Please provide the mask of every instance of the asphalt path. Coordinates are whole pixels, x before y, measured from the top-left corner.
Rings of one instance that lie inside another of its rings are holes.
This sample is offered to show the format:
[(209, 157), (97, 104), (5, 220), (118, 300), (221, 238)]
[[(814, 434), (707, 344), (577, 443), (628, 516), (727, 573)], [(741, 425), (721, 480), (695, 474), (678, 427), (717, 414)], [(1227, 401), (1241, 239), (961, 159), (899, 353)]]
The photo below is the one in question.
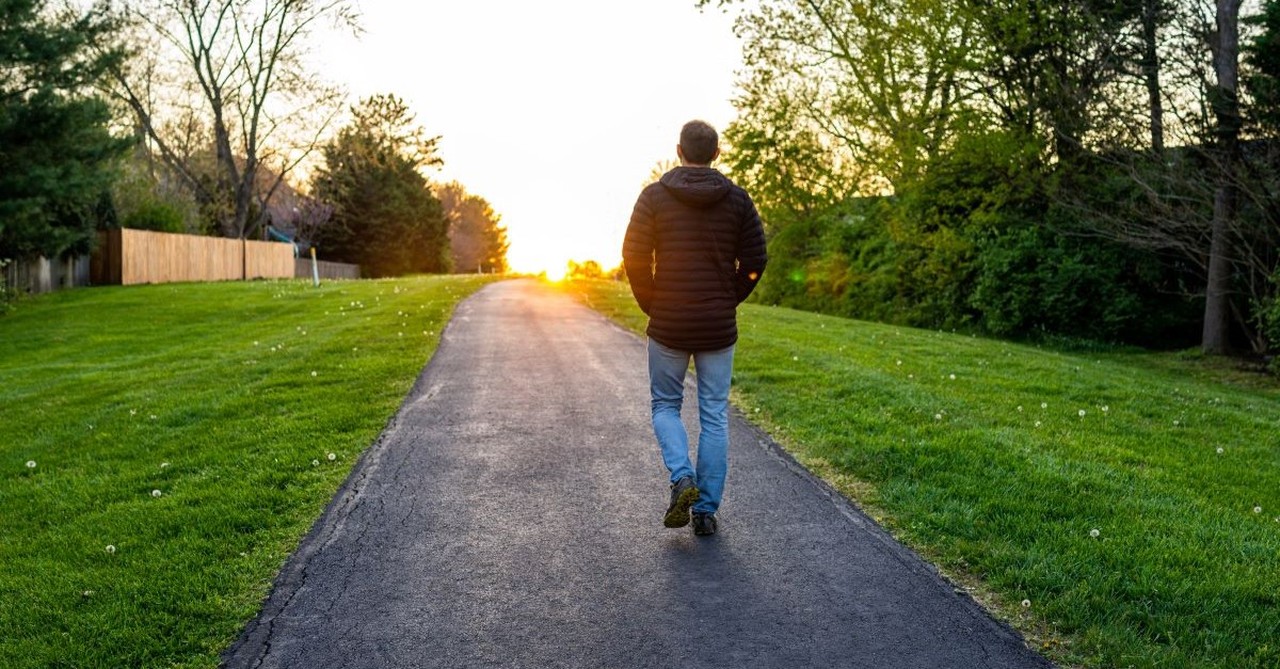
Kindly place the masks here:
[[(533, 281), (493, 283), (459, 305), (437, 352), (386, 431), (369, 450), (281, 573), (263, 610), (223, 658), (230, 668), (555, 667), (723, 667), (980, 668), (984, 669), (1049, 667), (1010, 627), (998, 622), (830, 488), (814, 478), (738, 414), (730, 418), (731, 463), (718, 536), (706, 537), (661, 526), (669, 488), (649, 422), (644, 343), (593, 312)], [(686, 422), (696, 430), (693, 396), (685, 405)]]

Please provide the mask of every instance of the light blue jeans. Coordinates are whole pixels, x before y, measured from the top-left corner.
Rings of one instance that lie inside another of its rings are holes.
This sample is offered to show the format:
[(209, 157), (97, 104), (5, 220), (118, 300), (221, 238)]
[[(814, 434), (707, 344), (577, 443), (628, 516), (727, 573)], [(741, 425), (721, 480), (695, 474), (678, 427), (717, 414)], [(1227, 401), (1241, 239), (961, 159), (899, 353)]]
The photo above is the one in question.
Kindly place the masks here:
[[(701, 494), (692, 511), (701, 513), (715, 513), (720, 506), (728, 467), (728, 399), (732, 373), (734, 346), (716, 351), (695, 353), (673, 350), (649, 338), (648, 357), (651, 392), (652, 423), (664, 463), (669, 471), (673, 483), (686, 476), (693, 477)], [(680, 415), (683, 399), (684, 381), (691, 357), (695, 363), (700, 425), (698, 442), (696, 471), (691, 463), (689, 451), (689, 439)]]

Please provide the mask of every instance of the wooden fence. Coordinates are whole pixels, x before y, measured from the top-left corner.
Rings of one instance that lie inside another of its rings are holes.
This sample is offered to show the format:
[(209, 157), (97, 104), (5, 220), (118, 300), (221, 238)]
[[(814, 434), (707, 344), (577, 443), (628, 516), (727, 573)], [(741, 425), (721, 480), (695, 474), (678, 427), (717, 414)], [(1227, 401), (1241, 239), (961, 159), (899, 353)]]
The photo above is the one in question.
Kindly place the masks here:
[(45, 293), (60, 289), (88, 285), (90, 278), (90, 259), (86, 256), (71, 256), (55, 260), (39, 257), (32, 260), (15, 260), (4, 265), (4, 284), (8, 289), (33, 294)]
[(100, 233), (99, 247), (94, 253), (91, 265), (91, 279), (94, 284), (126, 285), (152, 283), (214, 281), (265, 278), (293, 278), (296, 272), (293, 246), (285, 243), (197, 236), (128, 229), (113, 229)]
[[(317, 261), (318, 276), (322, 279), (360, 279), (360, 269), (359, 265), (326, 261)], [(313, 278), (312, 262), (310, 258), (300, 257), (296, 259), (295, 277), (309, 279)]]

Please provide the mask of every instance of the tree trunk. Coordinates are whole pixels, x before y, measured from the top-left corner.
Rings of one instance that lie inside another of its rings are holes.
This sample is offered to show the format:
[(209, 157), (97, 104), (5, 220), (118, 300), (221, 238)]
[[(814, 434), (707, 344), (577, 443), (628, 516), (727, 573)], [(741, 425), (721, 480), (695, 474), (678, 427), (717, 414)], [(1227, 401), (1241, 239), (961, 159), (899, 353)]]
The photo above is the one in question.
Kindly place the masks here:
[(1238, 18), (1241, 0), (1216, 0), (1217, 26), (1213, 47), (1217, 85), (1210, 95), (1215, 113), (1217, 143), (1215, 150), (1218, 171), (1211, 228), (1211, 243), (1206, 290), (1206, 300), (1202, 338), (1202, 349), (1205, 354), (1221, 355), (1229, 352), (1230, 299), (1232, 275), (1232, 253), (1230, 231), (1234, 222), (1237, 195), (1235, 179), (1239, 157), (1239, 132), (1241, 123), (1237, 94), (1239, 47)]
[(1144, 0), (1142, 24), (1143, 32), (1143, 51), (1142, 68), (1149, 99), (1151, 146), (1154, 155), (1161, 156), (1164, 151), (1163, 126), (1163, 111), (1159, 77), (1160, 65), (1157, 48), (1158, 44), (1157, 32), (1161, 0)]

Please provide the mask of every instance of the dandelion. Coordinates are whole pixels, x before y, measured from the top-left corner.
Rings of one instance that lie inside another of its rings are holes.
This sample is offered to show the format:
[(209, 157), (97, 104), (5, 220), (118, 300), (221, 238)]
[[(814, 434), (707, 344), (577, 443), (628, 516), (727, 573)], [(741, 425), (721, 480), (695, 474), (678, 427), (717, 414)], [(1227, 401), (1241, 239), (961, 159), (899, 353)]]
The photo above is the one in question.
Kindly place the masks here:
[(1255, 506), (1252, 511), (1256, 514), (1260, 514), (1262, 511), (1262, 507), (1260, 506)]
[(1089, 533), (1090, 537), (1094, 538), (1098, 538), (1100, 536), (1100, 532), (1101, 531), (1096, 528), (1092, 529), (1091, 529)]
[(130, 413), (131, 416), (135, 416), (137, 414), (137, 410), (135, 409), (130, 409), (129, 413)]
[(914, 379), (914, 374), (909, 374), (908, 377), (910, 379)]
[(952, 380), (956, 380), (956, 375), (953, 373), (949, 375), (949, 379)]
[(109, 554), (114, 554), (116, 551), (116, 547), (113, 545), (108, 545), (105, 547), (105, 551)]
[(312, 377), (316, 377), (317, 375), (317, 371), (312, 370), (311, 375)]
[(1042, 423), (1041, 421), (1037, 420), (1034, 425), (1037, 428), (1041, 427)]
[(1042, 402), (1040, 406), (1041, 409), (1047, 409), (1048, 405), (1047, 402)]
[(1176, 419), (1173, 421), (1173, 425), (1176, 427), (1180, 425), (1180, 421)]
[(36, 461), (32, 460), (28, 460), (25, 464), (26, 464), (26, 467), (30, 469), (34, 469), (37, 465)]
[(1103, 413), (1107, 413), (1109, 411), (1109, 407), (1108, 405), (1104, 405), (1100, 407), (1100, 408)]
[(313, 459), (311, 462), (312, 466), (317, 466), (319, 465), (319, 461), (317, 459)]
[(759, 413), (760, 411), (760, 407), (756, 407), (754, 410), (755, 413)]
[(331, 452), (327, 454), (327, 460), (332, 461), (336, 460), (336, 454), (332, 452)]
[(901, 366), (903, 364), (902, 360), (897, 360), (896, 363), (897, 366)]
[(398, 336), (403, 337), (403, 332), (401, 331), (402, 332), (398, 332)]
[(1031, 604), (1031, 602), (1029, 599), (1026, 599), (1022, 600), (1021, 605), (1024, 609), (1026, 608), (1030, 608)]
[(793, 361), (798, 361), (798, 356), (793, 356)]
[(1018, 405), (1016, 408), (1017, 412), (1023, 412), (1023, 407), (1022, 405)]
[(158, 498), (162, 496), (163, 495), (162, 491), (158, 489), (155, 489), (151, 491), (151, 496), (154, 498)]
[(359, 350), (358, 347), (353, 347), (352, 350), (353, 352), (357, 352)]
[(82, 592), (82, 597), (88, 598), (94, 594), (94, 590), (86, 590)]
[(170, 466), (170, 462), (163, 462), (160, 464), (160, 468), (166, 468)]
[(157, 420), (158, 416), (154, 414), (150, 414), (149, 417), (150, 420)]
[(1224, 448), (1219, 446), (1216, 450), (1216, 454), (1220, 455), (1224, 453)]
[(934, 415), (936, 421), (937, 419), (938, 421), (942, 420), (943, 417), (941, 413), (939, 413)]
[(1082, 418), (1086, 416), (1086, 412), (1084, 409), (1080, 409), (1078, 412), (1078, 416)]
[(259, 346), (259, 341), (255, 340), (253, 343), (253, 346)]

